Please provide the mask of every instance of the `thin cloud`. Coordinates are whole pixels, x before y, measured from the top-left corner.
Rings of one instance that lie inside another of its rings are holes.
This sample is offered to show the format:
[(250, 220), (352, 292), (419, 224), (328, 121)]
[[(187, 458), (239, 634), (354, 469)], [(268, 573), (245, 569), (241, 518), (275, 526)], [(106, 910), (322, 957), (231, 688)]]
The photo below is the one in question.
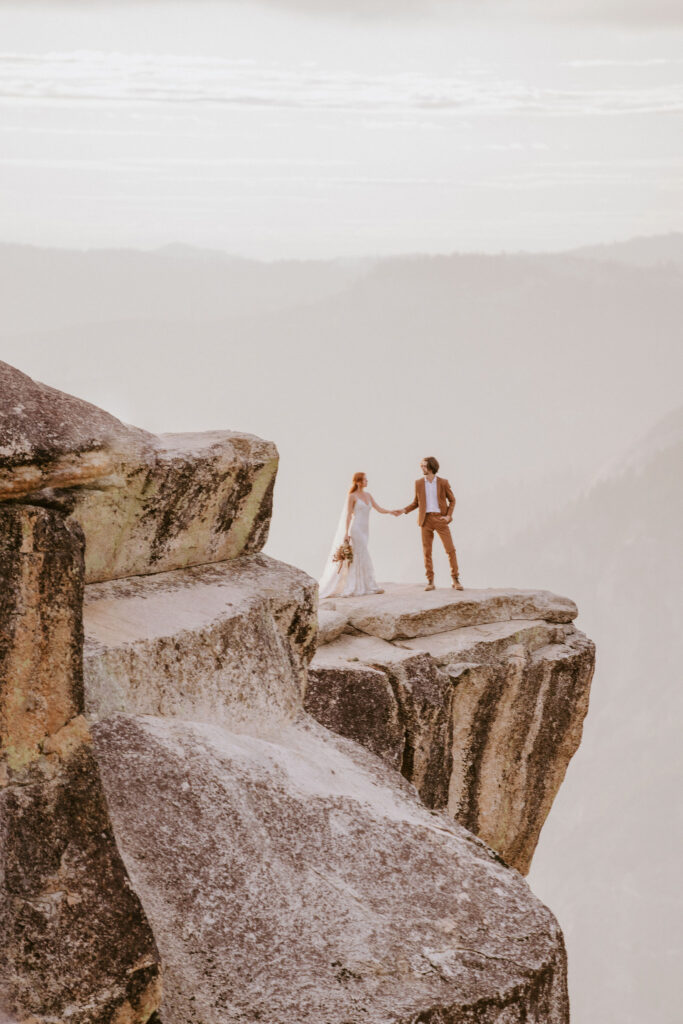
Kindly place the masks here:
[(468, 16), (485, 14), (530, 18), (542, 21), (604, 21), (628, 23), (683, 23), (683, 11), (680, 0), (468, 0), (261, 0), (265, 5), (293, 11), (299, 10), (320, 15), (335, 13), (350, 14), (358, 16), (392, 16), (398, 13), (423, 15), (426, 11)]
[[(636, 25), (683, 24), (683, 6), (679, 0), (251, 0), (251, 5), (309, 15), (320, 18), (339, 15), (360, 18), (423, 17), (430, 14), (452, 17), (509, 17), (550, 22), (564, 21), (579, 22), (613, 22)], [(101, 7), (165, 6), (166, 0), (95, 0), (0, 0), (0, 7), (58, 7), (66, 10)], [(226, 5), (247, 7), (245, 0), (224, 0)], [(187, 0), (188, 11), (197, 9), (202, 0)]]
[(424, 120), (425, 115), (456, 114), (467, 116), (494, 114), (516, 114), (608, 116), (641, 113), (663, 113), (683, 111), (683, 83), (623, 88), (568, 88), (532, 87), (516, 79), (502, 79), (476, 68), (455, 76), (435, 76), (413, 72), (371, 75), (348, 72), (330, 72), (308, 67), (292, 67), (216, 58), (175, 57), (170, 55), (77, 52), (45, 54), (0, 54), (0, 102), (41, 105), (195, 105), (278, 110), (329, 111), (382, 114)]

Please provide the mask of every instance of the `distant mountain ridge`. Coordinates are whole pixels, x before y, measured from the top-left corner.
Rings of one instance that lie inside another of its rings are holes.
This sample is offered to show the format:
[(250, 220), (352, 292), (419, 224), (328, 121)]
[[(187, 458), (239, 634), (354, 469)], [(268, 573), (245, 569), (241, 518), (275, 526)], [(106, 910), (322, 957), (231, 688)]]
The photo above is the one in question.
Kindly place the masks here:
[(683, 269), (683, 232), (672, 232), (664, 235), (646, 236), (638, 236), (624, 241), (577, 248), (570, 251), (577, 257), (605, 262), (612, 261), (636, 267), (657, 267), (667, 265), (673, 265)]
[(343, 293), (372, 274), (378, 279), (403, 277), (412, 289), (439, 287), (439, 281), (449, 280), (457, 289), (489, 281), (514, 288), (537, 272), (581, 273), (581, 266), (588, 261), (633, 268), (683, 269), (683, 232), (557, 253), (499, 253), (407, 254), (393, 257), (328, 260), (286, 260), (269, 262), (247, 259), (225, 252), (175, 243), (153, 250), (113, 249), (77, 250), (41, 248), (26, 245), (0, 244), (0, 335), (57, 329), (71, 324), (91, 324), (123, 320), (209, 322), (246, 317), (317, 303)]

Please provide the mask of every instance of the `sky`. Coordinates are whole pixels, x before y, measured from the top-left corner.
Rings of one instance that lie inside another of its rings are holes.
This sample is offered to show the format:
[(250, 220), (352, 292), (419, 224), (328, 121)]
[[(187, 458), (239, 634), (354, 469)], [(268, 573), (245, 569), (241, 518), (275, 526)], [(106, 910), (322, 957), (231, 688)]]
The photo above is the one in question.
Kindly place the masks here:
[(4, 2), (0, 11), (0, 240), (45, 245), (154, 247), (178, 241), (262, 259), (381, 255), (403, 252), (551, 250), (683, 229), (683, 22), (675, 5), (611, 2), (538, 4), (531, 0), (389, 5), (382, 1), (314, 4), (299, 0), (108, 3)]

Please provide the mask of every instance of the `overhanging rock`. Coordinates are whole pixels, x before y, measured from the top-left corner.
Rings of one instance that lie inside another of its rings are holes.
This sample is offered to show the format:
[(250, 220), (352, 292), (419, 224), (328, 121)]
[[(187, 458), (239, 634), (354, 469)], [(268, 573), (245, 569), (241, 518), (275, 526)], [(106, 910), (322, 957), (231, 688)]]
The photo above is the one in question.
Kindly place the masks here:
[(275, 445), (254, 436), (230, 431), (155, 435), (124, 424), (98, 407), (35, 382), (6, 364), (0, 362), (0, 500), (19, 500), (60, 509), (83, 529), (86, 539), (86, 582), (101, 581), (225, 560), (261, 550), (267, 538), (278, 458)]
[(528, 871), (539, 834), (581, 736), (595, 660), (595, 645), (571, 624), (577, 612), (573, 602), (544, 591), (482, 590), (424, 592), (420, 587), (387, 585), (385, 595), (321, 602), (322, 638), (335, 637), (319, 648), (310, 670), (305, 706), (322, 724), (366, 746), (414, 783), (428, 807), (442, 808), (497, 850), (506, 861), (524, 873)]

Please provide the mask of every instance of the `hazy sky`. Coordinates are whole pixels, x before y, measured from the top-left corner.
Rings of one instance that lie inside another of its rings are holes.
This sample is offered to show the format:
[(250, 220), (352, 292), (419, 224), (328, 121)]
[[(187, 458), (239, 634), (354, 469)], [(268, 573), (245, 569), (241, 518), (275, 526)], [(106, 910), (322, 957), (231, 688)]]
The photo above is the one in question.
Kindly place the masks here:
[(179, 241), (265, 258), (467, 249), (553, 249), (683, 228), (683, 20), (672, 2), (540, 3), (529, 0), (444, 4), (287, 0), (258, 3), (150, 0), (146, 3), (16, 3), (0, 1), (0, 240), (75, 246), (150, 246)]

